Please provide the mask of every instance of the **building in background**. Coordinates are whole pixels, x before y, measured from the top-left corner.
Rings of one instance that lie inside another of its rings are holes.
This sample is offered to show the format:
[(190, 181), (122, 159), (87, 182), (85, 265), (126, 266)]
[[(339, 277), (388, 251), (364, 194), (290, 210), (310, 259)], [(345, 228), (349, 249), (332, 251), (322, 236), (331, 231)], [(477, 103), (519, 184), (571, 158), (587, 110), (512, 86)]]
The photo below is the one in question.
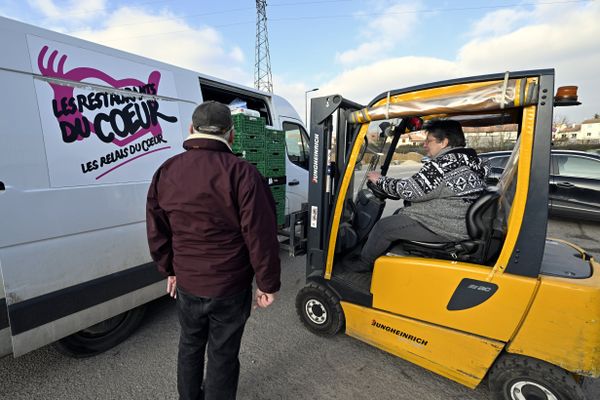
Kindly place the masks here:
[(584, 145), (589, 144), (600, 144), (600, 118), (595, 118), (593, 119), (586, 120), (579, 124), (570, 124), (560, 123), (554, 125), (552, 139), (557, 144), (580, 144)]
[(592, 144), (600, 144), (600, 118), (595, 118), (593, 119), (586, 120), (581, 123), (581, 127), (580, 132), (578, 139), (584, 142), (584, 143), (588, 142)]
[(465, 138), (468, 146), (476, 149), (495, 150), (499, 150), (512, 148), (517, 138), (517, 132), (518, 126), (515, 124), (508, 124), (504, 125), (499, 125), (484, 127), (464, 127)]

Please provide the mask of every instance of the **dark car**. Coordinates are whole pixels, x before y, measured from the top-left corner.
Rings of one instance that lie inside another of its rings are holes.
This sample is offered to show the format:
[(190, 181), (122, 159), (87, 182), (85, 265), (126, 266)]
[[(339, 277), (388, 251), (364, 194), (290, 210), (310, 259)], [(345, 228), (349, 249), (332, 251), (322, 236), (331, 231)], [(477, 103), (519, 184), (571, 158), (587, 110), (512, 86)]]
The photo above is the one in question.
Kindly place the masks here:
[[(549, 194), (549, 211), (551, 215), (573, 218), (584, 218), (600, 221), (600, 155), (590, 152), (563, 150), (552, 150), (551, 155), (550, 185)], [(491, 168), (489, 183), (493, 184), (497, 182), (511, 153), (510, 151), (499, 151), (495, 152), (481, 153), (480, 157), (488, 160)]]

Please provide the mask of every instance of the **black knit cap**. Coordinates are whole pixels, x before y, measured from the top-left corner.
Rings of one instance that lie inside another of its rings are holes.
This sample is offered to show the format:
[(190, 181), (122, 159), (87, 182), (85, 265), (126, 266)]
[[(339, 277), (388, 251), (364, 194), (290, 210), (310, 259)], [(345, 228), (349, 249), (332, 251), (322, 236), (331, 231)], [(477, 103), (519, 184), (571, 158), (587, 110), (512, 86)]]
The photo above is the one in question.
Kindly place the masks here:
[(192, 122), (193, 126), (198, 132), (216, 135), (221, 135), (230, 130), (233, 125), (231, 114), (229, 107), (221, 103), (214, 101), (205, 101), (194, 109), (192, 117)]

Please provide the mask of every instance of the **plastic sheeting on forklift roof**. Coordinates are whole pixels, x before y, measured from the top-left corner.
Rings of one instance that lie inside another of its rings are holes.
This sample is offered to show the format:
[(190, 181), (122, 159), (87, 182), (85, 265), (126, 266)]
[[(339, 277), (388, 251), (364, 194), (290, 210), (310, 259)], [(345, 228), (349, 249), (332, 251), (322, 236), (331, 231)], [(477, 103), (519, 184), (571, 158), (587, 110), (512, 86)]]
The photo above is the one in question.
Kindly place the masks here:
[(353, 112), (349, 116), (349, 122), (354, 123), (361, 123), (398, 117), (453, 114), (490, 111), (532, 105), (537, 103), (538, 93), (537, 79), (523, 78), (459, 84), (445, 87), (420, 90), (396, 95), (390, 95), (369, 107)]

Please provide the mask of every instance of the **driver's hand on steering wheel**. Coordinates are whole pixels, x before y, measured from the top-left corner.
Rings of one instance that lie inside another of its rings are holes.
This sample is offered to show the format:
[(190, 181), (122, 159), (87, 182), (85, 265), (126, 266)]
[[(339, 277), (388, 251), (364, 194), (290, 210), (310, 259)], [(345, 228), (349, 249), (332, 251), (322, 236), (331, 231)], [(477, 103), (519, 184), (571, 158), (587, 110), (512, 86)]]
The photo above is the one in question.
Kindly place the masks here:
[(377, 180), (382, 176), (380, 173), (373, 171), (369, 172), (368, 171), (367, 176), (368, 180), (374, 183), (377, 183)]

